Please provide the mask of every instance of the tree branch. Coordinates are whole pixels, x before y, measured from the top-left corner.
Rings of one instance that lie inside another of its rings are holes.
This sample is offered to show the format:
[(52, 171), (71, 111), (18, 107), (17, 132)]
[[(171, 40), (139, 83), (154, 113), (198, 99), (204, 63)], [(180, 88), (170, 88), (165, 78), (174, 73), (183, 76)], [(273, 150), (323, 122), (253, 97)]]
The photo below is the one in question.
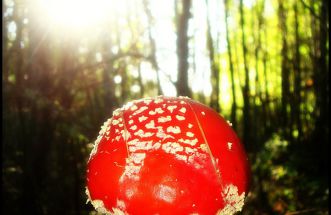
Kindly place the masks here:
[(313, 8), (307, 4), (304, 0), (300, 0), (300, 1), (306, 10), (307, 8), (311, 14), (312, 15), (316, 18), (320, 20), (321, 19), (320, 16), (318, 16)]

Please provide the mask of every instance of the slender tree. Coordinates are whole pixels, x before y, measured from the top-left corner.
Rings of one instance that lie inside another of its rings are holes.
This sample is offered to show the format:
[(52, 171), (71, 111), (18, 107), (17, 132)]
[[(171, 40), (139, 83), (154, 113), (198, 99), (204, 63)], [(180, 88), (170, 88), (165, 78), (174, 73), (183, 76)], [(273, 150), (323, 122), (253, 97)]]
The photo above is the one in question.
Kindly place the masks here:
[[(8, 22), (8, 16), (3, 15), (2, 22), (2, 46), (3, 44), (2, 51), (3, 60), (2, 69), (2, 80), (3, 86), (8, 80), (9, 74), (8, 65), (9, 67), (8, 58), (8, 50), (7, 52), (8, 46), (8, 32), (7, 28)], [(3, 9), (3, 13), (4, 15), (7, 10), (7, 7), (4, 1), (3, 1), (2, 5)]]
[(280, 29), (281, 31), (282, 44), (281, 53), (281, 69), (282, 85), (281, 90), (282, 88), (281, 103), (281, 118), (284, 135), (285, 137), (289, 138), (290, 134), (290, 130), (288, 129), (289, 125), (288, 107), (289, 108), (290, 108), (289, 103), (290, 85), (289, 76), (290, 72), (289, 70), (288, 47), (287, 36), (288, 30), (287, 32), (286, 17), (286, 13), (283, 0), (279, 0), (278, 12)]
[[(115, 71), (116, 70), (114, 65), (116, 60), (113, 60), (113, 53), (109, 52), (108, 46), (111, 42), (109, 38), (105, 38), (102, 42), (101, 50), (103, 64), (102, 65), (102, 78), (101, 78), (103, 89), (101, 92), (103, 102), (100, 108), (103, 106), (102, 110), (106, 111), (104, 112), (100, 111), (96, 114), (98, 114), (98, 119), (100, 120), (104, 120), (104, 115), (108, 115), (112, 113), (112, 110), (116, 108), (117, 107), (119, 103), (118, 98), (116, 98), (115, 91), (115, 85), (114, 81)], [(106, 65), (105, 61), (106, 59), (111, 59)], [(120, 37), (120, 36), (119, 32), (115, 32), (117, 33), (116, 37)], [(122, 76), (122, 81), (123, 83), (123, 79), (122, 75), (124, 74), (118, 74)], [(94, 95), (98, 97), (100, 96), (96, 95)], [(97, 101), (96, 105), (99, 102)]]
[(252, 34), (254, 45), (255, 45), (254, 49), (255, 67), (255, 84), (254, 82), (255, 92), (253, 106), (253, 118), (256, 119), (254, 125), (254, 129), (252, 129), (254, 133), (252, 136), (252, 141), (255, 142), (259, 142), (259, 140), (262, 135), (264, 129), (265, 128), (261, 126), (262, 120), (260, 112), (261, 107), (260, 104), (261, 98), (262, 100), (261, 91), (260, 70), (259, 63), (260, 63), (261, 41), (261, 30), (259, 30), (262, 26), (262, 15), (264, 4), (264, 0), (262, 3), (258, 2), (252, 8), (252, 12), (257, 15), (256, 16), (252, 16), (251, 19), (251, 28), (254, 29), (253, 36)]
[(293, 62), (294, 74), (294, 92), (293, 107), (292, 111), (294, 120), (295, 121), (298, 133), (298, 138), (302, 138), (302, 128), (301, 113), (300, 106), (302, 102), (301, 95), (301, 64), (301, 60), (300, 47), (301, 39), (299, 33), (299, 28), (300, 28), (299, 24), (298, 3), (294, 2), (293, 11), (294, 9), (294, 15), (295, 37), (295, 43), (294, 58)]
[(188, 82), (188, 70), (189, 66), (188, 62), (189, 52), (188, 44), (189, 40), (188, 35), (188, 27), (190, 16), (191, 0), (183, 0), (178, 3), (181, 3), (181, 7), (176, 7), (177, 30), (177, 46), (178, 68), (178, 72), (176, 85), (177, 93), (178, 95), (187, 96), (191, 97), (192, 95)]
[(240, 0), (239, 8), (240, 14), (240, 22), (242, 38), (243, 61), (244, 67), (245, 81), (242, 89), (243, 101), (244, 101), (243, 114), (243, 140), (244, 144), (248, 145), (251, 139), (251, 133), (250, 129), (251, 123), (250, 108), (251, 110), (250, 103), (250, 88), (249, 71), (247, 57), (248, 52), (246, 42), (245, 25), (245, 21), (243, 4), (243, 0)]
[(330, 133), (329, 126), (329, 95), (330, 91), (329, 80), (329, 72), (328, 49), (329, 39), (328, 35), (329, 29), (329, 23), (328, 19), (329, 15), (329, 2), (326, 0), (322, 0), (320, 7), (319, 15), (319, 23), (317, 35), (316, 39), (318, 40), (317, 55), (315, 59), (314, 68), (316, 68), (314, 75), (314, 89), (316, 97), (316, 115), (314, 131), (312, 137), (314, 141), (321, 144), (320, 148), (323, 155), (323, 165), (324, 174), (327, 174), (328, 163), (328, 156), (327, 152), (329, 148), (329, 137)]
[(226, 36), (227, 48), (228, 56), (228, 60), (230, 72), (231, 84), (232, 99), (231, 112), (231, 117), (230, 117), (233, 128), (236, 129), (237, 127), (237, 116), (236, 112), (237, 110), (236, 91), (236, 87), (234, 75), (233, 56), (232, 51), (232, 47), (230, 39), (230, 32), (228, 20), (229, 14), (229, 0), (224, 0), (225, 11), (224, 15), (225, 13), (224, 20), (225, 18)]
[[(212, 90), (210, 100), (210, 107), (211, 107), (218, 112), (222, 111), (221, 110), (219, 102), (220, 92), (220, 77), (219, 79), (220, 73), (220, 69), (217, 57), (217, 50), (215, 50), (215, 44), (212, 37), (210, 19), (208, 13), (207, 11), (207, 30), (206, 35), (207, 33), (207, 46), (209, 53), (209, 58), (211, 70), (211, 76), (210, 81), (212, 86)], [(209, 0), (206, 0), (206, 6), (208, 12), (208, 10), (209, 6), (208, 1)]]
[(144, 89), (142, 76), (141, 67), (141, 63), (139, 63), (138, 68), (138, 81), (140, 88), (140, 96), (143, 98), (145, 90)]
[(158, 95), (162, 95), (163, 94), (160, 82), (159, 71), (160, 69), (157, 61), (156, 52), (156, 42), (152, 34), (152, 31), (154, 20), (152, 13), (150, 9), (149, 0), (144, 0), (144, 10), (146, 14), (148, 22), (148, 33), (151, 49), (150, 57), (151, 63), (156, 72), (157, 84), (157, 91)]
[(128, 74), (127, 68), (127, 64), (121, 61), (119, 64), (119, 68), (118, 66), (117, 71), (118, 74), (121, 74), (122, 79), (121, 84), (121, 93), (120, 100), (122, 104), (126, 103), (130, 97), (130, 84), (131, 82), (130, 77)]
[[(271, 103), (269, 90), (269, 86), (268, 67), (269, 60), (268, 47), (268, 37), (267, 28), (263, 26), (263, 34), (264, 42), (262, 62), (263, 64), (263, 70), (264, 90), (264, 97), (262, 100), (263, 105), (262, 103), (263, 118), (264, 126), (266, 128), (266, 132), (270, 127), (271, 116), (270, 111), (270, 103)], [(265, 21), (263, 17), (262, 15), (260, 23), (265, 25)], [(265, 136), (269, 135), (265, 132), (264, 136), (265, 134)]]

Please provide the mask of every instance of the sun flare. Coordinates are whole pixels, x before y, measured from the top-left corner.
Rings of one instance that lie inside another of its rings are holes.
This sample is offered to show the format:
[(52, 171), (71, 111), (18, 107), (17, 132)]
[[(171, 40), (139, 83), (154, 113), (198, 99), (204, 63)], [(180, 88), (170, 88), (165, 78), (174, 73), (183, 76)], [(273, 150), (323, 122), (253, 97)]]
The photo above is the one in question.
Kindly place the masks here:
[(113, 6), (113, 1), (105, 0), (44, 0), (40, 1), (39, 5), (43, 13), (46, 17), (49, 24), (68, 29), (74, 30), (76, 29), (93, 27), (99, 25), (108, 20), (111, 13), (111, 9)]
[[(35, 18), (46, 28), (48, 34), (57, 40), (63, 38), (76, 42), (81, 41), (85, 38), (92, 43), (91, 41), (106, 37), (114, 44), (118, 42), (120, 47), (129, 47), (136, 39), (131, 30), (137, 28), (135, 34), (144, 37), (143, 40), (148, 40), (148, 28), (150, 28), (154, 38), (157, 51), (156, 56), (160, 71), (160, 83), (165, 95), (172, 96), (176, 96), (176, 89), (172, 82), (176, 80), (177, 70), (176, 41), (176, 34), (174, 34), (174, 24), (173, 20), (168, 18), (175, 16), (174, 11), (174, 2), (153, 0), (149, 2), (150, 8), (153, 13), (153, 24), (149, 26), (144, 8), (141, 1), (123, 0), (33, 0), (37, 3), (33, 9)], [(196, 75), (192, 75), (194, 70), (190, 69), (190, 80), (193, 92), (197, 93), (201, 92), (208, 97), (211, 93), (210, 76), (210, 71), (205, 68), (210, 68), (208, 56), (206, 53), (206, 46), (204, 42), (206, 29), (205, 20), (206, 13), (201, 8), (205, 7), (203, 2), (195, 1), (193, 10), (195, 15), (192, 19), (192, 24), (200, 27), (194, 28), (195, 40), (200, 41), (194, 46), (195, 60), (192, 56), (190, 63), (196, 62), (196, 71), (202, 71)], [(144, 80), (156, 79), (154, 69), (148, 66), (142, 68)], [(102, 62), (102, 56), (100, 53), (95, 56), (98, 62)], [(133, 85), (133, 92), (137, 89)], [(111, 49), (120, 49), (115, 46)], [(192, 29), (189, 34), (193, 34)]]

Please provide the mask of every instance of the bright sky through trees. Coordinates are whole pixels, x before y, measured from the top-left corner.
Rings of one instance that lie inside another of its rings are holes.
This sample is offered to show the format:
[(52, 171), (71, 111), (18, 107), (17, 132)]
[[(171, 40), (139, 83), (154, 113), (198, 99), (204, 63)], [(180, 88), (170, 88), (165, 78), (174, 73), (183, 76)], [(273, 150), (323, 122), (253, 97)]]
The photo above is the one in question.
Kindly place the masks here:
[[(106, 28), (115, 28), (112, 21), (119, 17), (124, 27), (128, 13), (138, 3), (134, 1), (98, 0), (35, 0), (38, 13), (34, 16), (43, 17), (43, 22), (50, 27), (49, 33), (56, 35), (63, 33), (70, 35), (78, 40), (86, 37), (90, 37)], [(207, 6), (205, 1), (193, 1), (191, 12), (193, 14), (190, 20), (188, 35), (192, 39), (189, 45), (190, 49), (189, 66), (189, 82), (194, 93), (201, 93), (209, 97), (212, 89), (210, 81), (210, 64), (208, 52), (206, 45), (207, 17), (207, 12), (212, 26), (212, 37), (218, 41), (217, 48), (220, 53), (226, 53), (226, 32), (224, 20), (224, 6), (222, 1), (210, 0)], [(161, 86), (165, 95), (172, 96), (176, 96), (176, 90), (173, 84), (176, 80), (177, 76), (176, 35), (176, 28), (174, 24), (174, 1), (150, 1), (150, 7), (154, 21), (151, 26), (152, 36), (155, 40), (156, 44), (156, 57), (158, 62), (160, 79)], [(225, 73), (227, 65), (227, 61), (224, 57), (221, 61), (220, 80), (220, 91), (223, 96), (221, 103), (226, 109), (230, 108), (230, 93), (231, 87), (228, 74)], [(155, 72), (151, 66), (143, 64), (142, 75), (145, 79), (155, 79)], [(140, 24), (147, 25), (146, 14), (141, 10), (137, 10), (139, 14)], [(124, 28), (120, 30), (123, 40), (128, 40), (133, 39), (127, 36), (129, 33)], [(15, 35), (16, 27), (13, 21), (8, 27), (9, 32)], [(253, 4), (252, 0), (244, 1), (245, 6), (249, 8)], [(102, 57), (101, 53), (96, 53), (96, 60), (99, 62)], [(233, 23), (232, 17), (229, 17), (229, 24)], [(132, 89), (138, 90), (137, 86)], [(129, 43), (129, 41), (125, 41), (124, 43)]]
[[(118, 14), (126, 16), (130, 7), (129, 5), (134, 3), (130, 1), (90, 0), (40, 0), (38, 6), (42, 14), (37, 15), (46, 18), (44, 20), (48, 25), (55, 26), (51, 29), (62, 30), (69, 34), (77, 35), (77, 38), (81, 38), (81, 33), (95, 34), (93, 30), (101, 28)], [(174, 12), (174, 8), (173, 1), (151, 1), (151, 9), (155, 21), (152, 27), (152, 34), (156, 42), (157, 54), (157, 58), (161, 72), (160, 73), (161, 83), (164, 93), (170, 96), (176, 95), (176, 91), (174, 86), (169, 80), (169, 76), (174, 82), (176, 79), (177, 68), (176, 45), (176, 30), (173, 22)], [(192, 11), (194, 15), (191, 20), (189, 32), (190, 36), (194, 39), (194, 43), (190, 43), (195, 47), (191, 47), (196, 57), (188, 59), (191, 65), (189, 72), (193, 92), (202, 92), (207, 96), (211, 93), (210, 76), (210, 66), (205, 42), (206, 24), (206, 12), (204, 9), (206, 6), (204, 1), (194, 1)], [(154, 77), (155, 73), (151, 68), (145, 67), (143, 71), (143, 77)], [(224, 51), (226, 47), (225, 39), (220, 44), (220, 48)], [(221, 85), (223, 93), (230, 89), (225, 85)], [(222, 21), (223, 11), (220, 11), (218, 19)], [(193, 71), (192, 65), (195, 60), (196, 66), (195, 71)], [(219, 28), (222, 28), (222, 22), (219, 22)], [(138, 14), (142, 17), (146, 14)], [(14, 33), (14, 25), (11, 28)], [(210, 1), (214, 4), (216, 2)]]

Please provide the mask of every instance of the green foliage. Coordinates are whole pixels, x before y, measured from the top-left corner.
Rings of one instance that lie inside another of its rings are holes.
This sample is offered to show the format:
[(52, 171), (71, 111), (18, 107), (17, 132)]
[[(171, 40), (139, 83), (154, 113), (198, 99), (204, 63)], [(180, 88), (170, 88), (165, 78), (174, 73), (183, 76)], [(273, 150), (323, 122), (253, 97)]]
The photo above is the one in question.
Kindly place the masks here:
[[(318, 159), (309, 161), (304, 169), (300, 168), (301, 164), (297, 157), (300, 156), (300, 150), (297, 150), (289, 145), (290, 144), (287, 140), (283, 139), (281, 135), (275, 133), (265, 144), (260, 151), (251, 155), (252, 167), (251, 165), (252, 171), (259, 179), (258, 181), (253, 180), (252, 187), (252, 192), (261, 192), (258, 189), (267, 194), (267, 201), (274, 212), (281, 214), (304, 210), (307, 208), (307, 204), (312, 205), (310, 209), (314, 210), (314, 214), (326, 214), (327, 206), (325, 200), (328, 199), (328, 186), (321, 180), (317, 177), (314, 177), (310, 175), (307, 169), (312, 168), (316, 165)], [(249, 197), (248, 202), (252, 201), (253, 202), (257, 200)], [(247, 210), (255, 210), (252, 208), (247, 208)]]

